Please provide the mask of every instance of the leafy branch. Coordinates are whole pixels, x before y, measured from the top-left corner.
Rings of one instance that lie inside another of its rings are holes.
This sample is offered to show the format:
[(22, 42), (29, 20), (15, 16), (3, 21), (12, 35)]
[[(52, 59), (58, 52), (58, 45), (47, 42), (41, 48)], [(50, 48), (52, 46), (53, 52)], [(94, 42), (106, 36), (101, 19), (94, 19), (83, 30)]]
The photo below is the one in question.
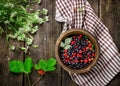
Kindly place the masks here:
[(56, 66), (56, 60), (53, 58), (51, 58), (47, 60), (40, 59), (42, 60), (39, 60), (38, 64), (35, 64), (34, 67), (37, 71), (40, 76), (36, 81), (37, 82), (34, 82), (32, 86), (33, 86), (39, 82), (42, 77), (46, 72), (55, 70), (56, 69), (55, 64)]
[[(40, 0), (34, 0), (30, 1), (24, 0), (6, 0), (4, 1), (5, 0), (1, 1), (0, 6), (0, 34), (6, 33), (6, 38), (7, 40), (12, 39), (14, 39), (18, 41), (18, 42), (22, 42), (21, 41), (26, 43), (28, 47), (32, 45), (34, 40), (33, 35), (37, 32), (39, 28), (38, 25), (39, 25), (47, 21), (48, 21), (48, 15), (47, 17), (48, 10), (44, 8), (40, 10), (34, 10), (34, 12), (30, 6), (29, 7), (30, 3), (39, 4), (42, 1)], [(15, 50), (15, 46), (10, 44), (10, 46), (9, 44), (11, 50)], [(23, 50), (25, 53), (27, 50), (25, 46), (24, 48), (26, 49), (23, 49), (23, 47), (19, 49)], [(33, 11), (30, 11), (31, 10)]]
[(37, 69), (37, 71), (40, 76), (32, 85), (33, 86), (37, 84), (45, 73), (49, 71), (52, 71), (56, 69), (55, 64), (56, 66), (56, 59), (52, 58), (50, 58), (47, 60), (42, 60), (44, 59), (39, 60), (38, 64), (33, 65), (32, 58), (31, 57), (27, 57), (24, 62), (19, 60), (14, 60), (9, 62), (9, 70), (14, 73), (25, 73), (28, 79), (28, 82), (29, 86), (31, 86), (30, 78), (29, 77), (29, 73), (33, 72), (31, 70), (33, 67), (36, 71)]

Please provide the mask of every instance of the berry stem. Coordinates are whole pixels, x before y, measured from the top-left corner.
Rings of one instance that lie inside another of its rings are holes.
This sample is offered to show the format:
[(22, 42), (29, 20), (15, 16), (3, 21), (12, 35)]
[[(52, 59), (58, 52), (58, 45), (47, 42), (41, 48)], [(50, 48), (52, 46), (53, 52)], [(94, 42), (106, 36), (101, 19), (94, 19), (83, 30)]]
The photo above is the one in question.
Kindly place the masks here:
[(29, 75), (30, 74), (26, 74), (28, 80), (28, 84), (30, 85), (27, 86), (31, 86), (31, 83)]
[(33, 86), (37, 84), (41, 79), (43, 75), (39, 75), (41, 76), (39, 77), (38, 78), (32, 85)]

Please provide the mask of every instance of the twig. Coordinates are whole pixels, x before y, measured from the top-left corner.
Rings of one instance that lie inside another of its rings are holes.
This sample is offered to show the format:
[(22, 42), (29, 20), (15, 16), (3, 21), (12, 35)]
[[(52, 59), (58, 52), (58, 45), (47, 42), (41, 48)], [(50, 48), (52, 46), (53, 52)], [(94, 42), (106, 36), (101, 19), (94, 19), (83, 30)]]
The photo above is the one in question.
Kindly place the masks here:
[(37, 84), (39, 82), (43, 75), (42, 75), (31, 85), (33, 86)]
[(31, 86), (31, 80), (30, 82), (29, 74), (26, 74), (27, 76), (29, 86)]

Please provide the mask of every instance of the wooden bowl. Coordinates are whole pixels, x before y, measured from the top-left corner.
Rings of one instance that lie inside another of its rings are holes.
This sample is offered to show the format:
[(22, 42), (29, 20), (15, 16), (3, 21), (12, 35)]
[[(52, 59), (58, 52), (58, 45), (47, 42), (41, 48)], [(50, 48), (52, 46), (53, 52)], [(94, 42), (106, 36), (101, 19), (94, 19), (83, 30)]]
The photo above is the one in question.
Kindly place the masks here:
[[(95, 37), (90, 33), (84, 30), (80, 29), (71, 29), (61, 34), (59, 38), (57, 39), (55, 47), (55, 56), (58, 62), (62, 68), (69, 72), (80, 74), (80, 73), (84, 73), (90, 71), (90, 70), (96, 63), (98, 59), (99, 55), (99, 46), (97, 41)], [(88, 36), (88, 37), (91, 41), (94, 45), (95, 43), (95, 56), (92, 62), (87, 66), (80, 69), (73, 69), (69, 67), (62, 62), (60, 58), (61, 58), (59, 54), (60, 46), (61, 41), (63, 40), (70, 35), (74, 35), (72, 34), (82, 34)]]

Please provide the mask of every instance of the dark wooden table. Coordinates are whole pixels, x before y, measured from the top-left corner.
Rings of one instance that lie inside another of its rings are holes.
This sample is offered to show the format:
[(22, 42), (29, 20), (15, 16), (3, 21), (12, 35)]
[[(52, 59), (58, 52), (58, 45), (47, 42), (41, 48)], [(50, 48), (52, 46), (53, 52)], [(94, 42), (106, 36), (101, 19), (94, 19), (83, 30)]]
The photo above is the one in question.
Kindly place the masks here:
[[(55, 0), (43, 0), (42, 2), (42, 6), (48, 9), (49, 11), (49, 17), (50, 21), (49, 22), (42, 25), (39, 30), (35, 36), (35, 40), (34, 42), (39, 45), (39, 48), (37, 49), (30, 48), (30, 55), (33, 59), (34, 63), (38, 61), (38, 59), (42, 58), (46, 59), (50, 57), (54, 57), (55, 56), (54, 49), (55, 43), (57, 38), (60, 34), (62, 29), (62, 24), (56, 22), (54, 18), (55, 14)], [(103, 22), (109, 29), (114, 41), (116, 44), (119, 50), (120, 50), (120, 10), (120, 0), (89, 0), (90, 3), (96, 12)], [(0, 86), (28, 86), (26, 76), (22, 74), (20, 74), (16, 75), (9, 72), (8, 67), (8, 61), (14, 59), (21, 59), (21, 60), (25, 59), (26, 55), (18, 49), (17, 51), (13, 52), (8, 50), (8, 46), (6, 42), (5, 37), (3, 34), (1, 37), (0, 35)], [(68, 73), (61, 68), (58, 63), (57, 68), (57, 70), (53, 72), (49, 72), (45, 74), (45, 75), (41, 80), (37, 86), (77, 86), (71, 79)], [(106, 86), (119, 86), (120, 84), (120, 74), (119, 74)], [(37, 75), (35, 71), (34, 71), (30, 74), (30, 78), (32, 82), (32, 83), (37, 79)], [(16, 45), (18, 46), (23, 45), (23, 43), (19, 44), (17, 42), (13, 41), (10, 42), (12, 42)], [(41, 8), (41, 5), (40, 6), (36, 6), (37, 8)]]

